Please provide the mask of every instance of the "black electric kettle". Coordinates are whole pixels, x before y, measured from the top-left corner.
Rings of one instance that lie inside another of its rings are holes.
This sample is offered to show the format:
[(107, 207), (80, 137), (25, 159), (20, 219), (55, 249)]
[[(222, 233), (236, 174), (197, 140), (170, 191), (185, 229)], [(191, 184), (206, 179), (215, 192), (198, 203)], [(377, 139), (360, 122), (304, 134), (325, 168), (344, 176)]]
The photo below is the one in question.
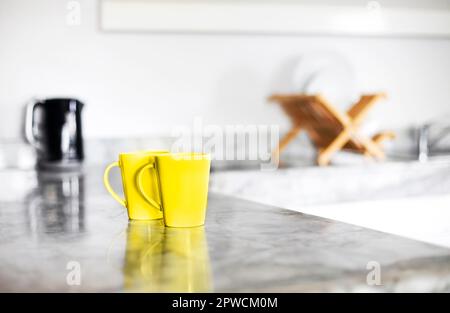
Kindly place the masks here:
[(53, 98), (55, 99), (38, 100), (34, 100), (27, 104), (25, 122), (25, 136), (27, 141), (36, 148), (37, 156), (37, 162), (38, 168), (59, 169), (69, 169), (79, 167), (84, 157), (81, 118), (81, 114), (84, 104), (77, 99), (65, 98)]

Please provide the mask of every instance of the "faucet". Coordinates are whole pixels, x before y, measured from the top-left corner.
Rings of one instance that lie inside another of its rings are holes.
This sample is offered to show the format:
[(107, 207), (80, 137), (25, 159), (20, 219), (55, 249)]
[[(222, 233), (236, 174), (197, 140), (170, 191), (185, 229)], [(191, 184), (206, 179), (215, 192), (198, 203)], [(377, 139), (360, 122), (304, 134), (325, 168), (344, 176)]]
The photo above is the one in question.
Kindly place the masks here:
[(428, 160), (429, 154), (429, 131), (430, 125), (426, 124), (418, 128), (418, 160), (421, 162), (425, 162)]
[(441, 130), (438, 134), (434, 140), (431, 140), (429, 135), (432, 124), (428, 123), (418, 128), (418, 143), (417, 147), (418, 155), (418, 160), (421, 162), (425, 162), (429, 159), (432, 148), (448, 135), (450, 134), (450, 127), (446, 127)]

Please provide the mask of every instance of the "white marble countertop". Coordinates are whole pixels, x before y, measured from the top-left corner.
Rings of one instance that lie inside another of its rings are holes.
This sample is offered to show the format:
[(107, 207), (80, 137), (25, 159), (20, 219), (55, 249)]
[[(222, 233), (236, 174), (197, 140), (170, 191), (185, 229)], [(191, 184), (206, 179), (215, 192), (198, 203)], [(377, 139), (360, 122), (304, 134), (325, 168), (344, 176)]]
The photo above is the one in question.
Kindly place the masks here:
[(332, 219), (439, 245), (450, 248), (450, 162), (431, 162), (427, 163), (411, 162), (385, 163), (360, 166), (342, 166), (325, 168), (311, 167), (279, 169), (273, 172), (263, 172), (256, 170), (215, 172), (212, 179), (211, 190), (244, 199), (285, 208), (295, 211)]
[[(30, 171), (0, 171), (0, 175), (3, 191), (0, 195), (0, 291), (110, 291), (114, 292), (133, 291), (206, 291), (211, 292), (276, 291), (450, 291), (450, 250), (445, 248), (345, 223), (217, 194), (210, 194), (205, 228), (189, 229), (164, 228), (159, 221), (136, 223), (130, 223), (123, 208), (110, 198), (102, 185), (102, 167), (92, 167), (79, 174), (45, 175)], [(381, 285), (367, 285), (368, 265), (374, 262), (381, 266)], [(78, 264), (81, 272), (80, 285), (68, 283), (73, 264)]]
[(434, 196), (428, 196), (368, 201), (352, 202), (315, 206), (307, 206), (301, 209), (301, 212), (335, 220), (397, 235), (442, 246), (450, 249), (450, 195), (436, 195)]

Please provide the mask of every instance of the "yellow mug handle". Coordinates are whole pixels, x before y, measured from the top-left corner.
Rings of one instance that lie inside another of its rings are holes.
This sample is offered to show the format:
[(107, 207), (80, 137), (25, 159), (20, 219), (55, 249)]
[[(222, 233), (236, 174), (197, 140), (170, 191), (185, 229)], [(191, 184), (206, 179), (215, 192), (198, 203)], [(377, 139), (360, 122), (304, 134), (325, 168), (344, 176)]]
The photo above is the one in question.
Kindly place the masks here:
[[(160, 211), (162, 210), (162, 206), (153, 199), (147, 195), (144, 191), (142, 179), (142, 175), (144, 171), (150, 169), (154, 169), (156, 170), (155, 164), (154, 162), (146, 165), (142, 167), (139, 171), (137, 175), (137, 185), (139, 190), (141, 194), (145, 199), (147, 201), (154, 207), (158, 210)], [(158, 190), (159, 188), (159, 179), (158, 181)], [(158, 180), (158, 176), (157, 174), (157, 178)]]
[(118, 201), (122, 206), (126, 207), (126, 203), (125, 199), (122, 199), (113, 189), (110, 184), (109, 180), (109, 176), (110, 170), (114, 167), (119, 167), (119, 163), (118, 162), (114, 162), (112, 163), (106, 167), (103, 178), (103, 181), (105, 186), (108, 191), (116, 201)]

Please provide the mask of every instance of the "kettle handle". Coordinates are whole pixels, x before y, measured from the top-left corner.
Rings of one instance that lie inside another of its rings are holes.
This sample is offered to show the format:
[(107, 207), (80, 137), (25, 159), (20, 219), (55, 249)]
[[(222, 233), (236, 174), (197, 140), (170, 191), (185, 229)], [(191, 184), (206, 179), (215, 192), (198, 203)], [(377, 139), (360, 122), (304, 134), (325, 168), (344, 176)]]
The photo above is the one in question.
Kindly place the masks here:
[(36, 99), (32, 99), (27, 103), (26, 107), (25, 120), (25, 137), (26, 141), (37, 149), (39, 148), (39, 145), (36, 139), (36, 137), (34, 133), (34, 111), (36, 107), (40, 102), (40, 101)]

